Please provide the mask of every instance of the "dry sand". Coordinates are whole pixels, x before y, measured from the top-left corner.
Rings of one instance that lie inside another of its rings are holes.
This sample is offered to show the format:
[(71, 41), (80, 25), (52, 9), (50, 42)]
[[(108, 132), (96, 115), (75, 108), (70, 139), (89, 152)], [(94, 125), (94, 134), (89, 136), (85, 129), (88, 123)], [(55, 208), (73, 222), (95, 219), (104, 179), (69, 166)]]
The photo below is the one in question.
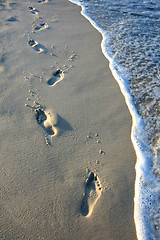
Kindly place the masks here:
[(80, 13), (80, 8), (67, 0), (41, 1), (7, 1), (0, 1), (0, 63), (1, 87), (0, 104), (1, 112), (0, 119), (1, 123), (0, 134), (1, 171), (0, 178), (1, 185), (0, 212), (0, 239), (18, 239), (73, 240), (78, 239), (113, 240), (135, 240), (136, 238), (133, 216), (133, 207), (135, 172), (134, 167), (136, 158), (130, 138), (131, 126), (131, 118), (120, 90), (108, 67), (108, 62), (101, 52), (100, 46), (101, 36)]

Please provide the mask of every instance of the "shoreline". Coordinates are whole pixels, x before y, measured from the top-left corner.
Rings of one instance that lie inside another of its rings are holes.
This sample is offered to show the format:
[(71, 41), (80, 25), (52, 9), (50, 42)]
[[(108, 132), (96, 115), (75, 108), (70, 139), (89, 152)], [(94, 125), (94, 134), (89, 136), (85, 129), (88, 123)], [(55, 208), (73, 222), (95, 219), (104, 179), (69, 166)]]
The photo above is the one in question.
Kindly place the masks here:
[[(2, 228), (4, 239), (15, 239), (21, 237), (32, 239), (40, 238), (53, 239), (77, 239), (80, 235), (82, 239), (131, 239), (136, 240), (135, 228), (133, 217), (133, 206), (135, 174), (134, 170), (135, 160), (135, 154), (130, 140), (131, 118), (123, 97), (115, 80), (112, 76), (106, 59), (103, 55), (100, 48), (101, 36), (80, 13), (80, 8), (66, 0), (57, 0), (53, 2), (25, 4), (26, 8), (22, 10), (23, 3), (20, 4), (22, 13), (17, 5), (16, 12), (20, 21), (12, 24), (20, 24), (18, 39), (14, 46), (4, 50), (9, 57), (12, 51), (19, 55), (6, 77), (7, 97), (4, 96), (4, 109), (8, 107), (7, 103), (13, 101), (13, 108), (8, 119), (4, 112), (3, 118), (8, 120), (5, 125), (5, 134), (2, 146), (2, 159), (3, 173), (1, 177), (2, 187), (2, 214), (4, 223)], [(36, 12), (48, 24), (49, 28), (35, 33), (31, 31), (35, 21)], [(20, 69), (23, 69), (25, 81), (21, 82), (22, 74), (16, 67), (21, 60)], [(12, 89), (8, 80), (15, 75), (15, 88)], [(8, 56), (5, 65), (10, 67), (11, 60)], [(6, 188), (8, 188), (9, 199), (5, 202), (6, 195)], [(30, 5), (34, 7), (31, 12), (27, 12)], [(29, 33), (30, 39), (28, 45), (26, 40)], [(18, 100), (14, 97), (19, 93)], [(87, 209), (86, 201), (89, 207), (88, 214)], [(10, 146), (10, 151), (5, 151)], [(37, 115), (34, 110), (38, 110)], [(10, 90), (11, 94), (8, 100)], [(10, 231), (6, 232), (9, 227)], [(14, 142), (14, 146), (10, 143)]]
[[(81, 7), (81, 13), (102, 36), (101, 47), (102, 52), (106, 58), (109, 62), (109, 67), (113, 76), (117, 82), (124, 97), (127, 106), (132, 118), (131, 138), (135, 151), (137, 160), (135, 165), (136, 173), (135, 187), (134, 206), (134, 219), (136, 227), (136, 231), (138, 239), (146, 239), (150, 237), (154, 236), (158, 238), (159, 234), (159, 230), (158, 215), (155, 219), (153, 212), (149, 210), (148, 205), (151, 205), (156, 213), (157, 204), (158, 200), (156, 196), (157, 192), (158, 179), (155, 178), (154, 174), (150, 177), (146, 174), (153, 171), (152, 166), (158, 157), (158, 155), (155, 148), (155, 155), (151, 152), (147, 138), (145, 126), (143, 119), (134, 105), (133, 98), (130, 93), (128, 84), (127, 80), (125, 76), (119, 69), (118, 63), (114, 59), (113, 55), (107, 45), (107, 39), (108, 37), (105, 31), (99, 27), (95, 21), (88, 15), (84, 5), (78, 1), (70, 0), (69, 1)], [(152, 185), (152, 190), (146, 187), (143, 181), (147, 181), (148, 185)], [(144, 201), (144, 195), (146, 200)]]

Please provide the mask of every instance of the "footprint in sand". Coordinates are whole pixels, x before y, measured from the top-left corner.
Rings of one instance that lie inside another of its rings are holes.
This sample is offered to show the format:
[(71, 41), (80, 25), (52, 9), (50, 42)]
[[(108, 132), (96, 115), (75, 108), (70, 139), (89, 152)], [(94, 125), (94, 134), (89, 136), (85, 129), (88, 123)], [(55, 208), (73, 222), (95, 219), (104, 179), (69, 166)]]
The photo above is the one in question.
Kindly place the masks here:
[(80, 206), (80, 211), (83, 216), (87, 217), (91, 216), (92, 213), (95, 205), (99, 198), (100, 198), (102, 190), (102, 187), (99, 180), (98, 176), (93, 172), (91, 172), (86, 183), (85, 188), (85, 194), (82, 200), (81, 207)]
[(31, 6), (29, 6), (28, 9), (32, 14), (36, 14), (36, 15), (40, 12), (38, 10)]
[(64, 74), (62, 70), (61, 69), (57, 69), (52, 75), (52, 76), (47, 82), (47, 84), (51, 86), (55, 86), (58, 82), (62, 81), (64, 77)]
[(13, 16), (9, 17), (6, 21), (11, 22), (17, 22), (18, 21), (16, 17), (17, 16)]
[(48, 111), (44, 111), (40, 108), (39, 108), (35, 110), (36, 112), (35, 119), (36, 117), (37, 122), (45, 131), (48, 135), (55, 136), (57, 134), (57, 130), (56, 129), (53, 125), (55, 120), (54, 116)]
[(29, 46), (30, 46), (36, 51), (40, 53), (42, 52), (45, 53), (47, 52), (47, 49), (41, 44), (32, 39), (29, 39), (28, 42)]
[(44, 3), (48, 2), (48, 0), (38, 0), (38, 3)]
[(33, 22), (32, 29), (33, 32), (40, 31), (44, 30), (49, 28), (48, 24), (42, 21), (39, 21), (38, 23), (38, 21), (34, 23)]

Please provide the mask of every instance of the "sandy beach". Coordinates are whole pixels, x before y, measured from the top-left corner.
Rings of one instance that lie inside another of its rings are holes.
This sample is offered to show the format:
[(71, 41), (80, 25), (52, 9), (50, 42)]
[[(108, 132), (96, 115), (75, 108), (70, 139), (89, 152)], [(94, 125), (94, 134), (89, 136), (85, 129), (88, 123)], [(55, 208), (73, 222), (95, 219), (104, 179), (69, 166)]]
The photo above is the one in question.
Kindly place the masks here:
[(133, 214), (134, 206), (135, 163), (136, 157), (131, 141), (131, 128), (132, 120), (118, 85), (111, 73), (107, 60), (102, 53), (100, 45), (102, 38), (100, 33), (80, 14), (81, 8), (67, 0), (29, 1), (0, 1), (0, 73), (1, 77), (0, 86), (1, 91), (0, 104), (1, 111), (0, 118), (1, 122), (0, 133), (1, 172), (0, 177), (1, 186), (0, 211), (1, 218), (0, 223), (0, 238), (7, 240), (27, 239), (34, 240), (38, 239), (53, 240), (87, 240), (91, 239), (100, 240), (136, 240), (136, 234)]

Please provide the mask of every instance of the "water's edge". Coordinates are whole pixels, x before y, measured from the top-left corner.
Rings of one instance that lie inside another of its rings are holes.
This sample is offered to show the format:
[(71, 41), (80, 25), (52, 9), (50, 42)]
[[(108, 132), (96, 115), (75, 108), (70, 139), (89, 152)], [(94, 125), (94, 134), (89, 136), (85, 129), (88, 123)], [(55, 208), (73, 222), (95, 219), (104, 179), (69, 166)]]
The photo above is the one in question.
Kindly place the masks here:
[(76, 0), (68, 0), (71, 2), (78, 5), (82, 7), (81, 13), (91, 24), (94, 28), (98, 30), (102, 35), (102, 39), (101, 46), (102, 52), (109, 62), (109, 66), (113, 76), (117, 82), (124, 97), (128, 108), (132, 118), (131, 139), (136, 153), (137, 159), (135, 168), (136, 170), (135, 188), (134, 205), (134, 219), (136, 228), (136, 232), (138, 240), (147, 240), (158, 239), (158, 234), (155, 230), (155, 226), (152, 226), (150, 216), (151, 206), (150, 208), (151, 202), (155, 202), (157, 189), (155, 188), (154, 179), (149, 176), (149, 174), (151, 171), (152, 161), (153, 157), (148, 144), (147, 138), (145, 135), (145, 129), (143, 120), (141, 116), (139, 115), (137, 110), (134, 105), (132, 97), (129, 91), (129, 88), (127, 83), (127, 79), (123, 76), (121, 74), (118, 70), (118, 65), (112, 56), (109, 48), (107, 48), (107, 41), (108, 35), (88, 16), (82, 3)]

